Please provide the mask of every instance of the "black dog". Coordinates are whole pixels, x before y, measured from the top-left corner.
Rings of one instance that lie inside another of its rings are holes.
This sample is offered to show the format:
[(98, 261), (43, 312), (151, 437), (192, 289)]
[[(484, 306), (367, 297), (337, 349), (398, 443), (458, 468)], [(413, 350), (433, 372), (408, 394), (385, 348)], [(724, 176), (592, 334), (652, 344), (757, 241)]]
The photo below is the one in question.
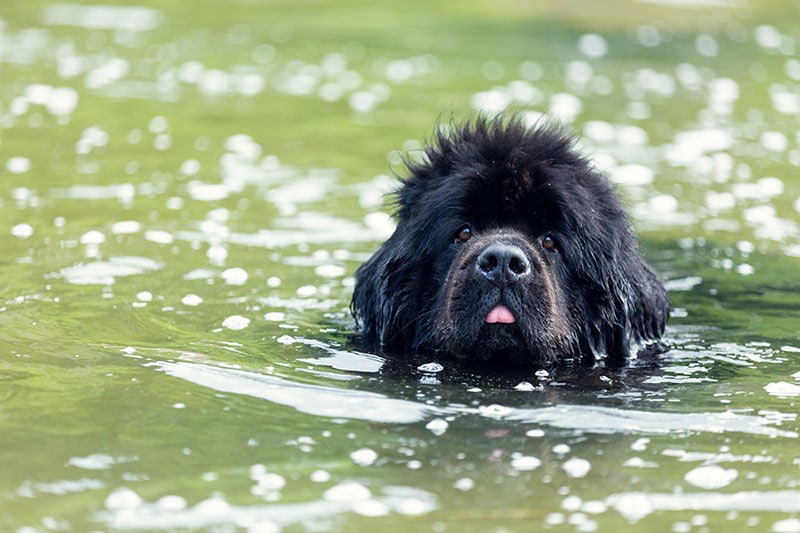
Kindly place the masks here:
[(606, 179), (575, 151), (573, 138), (560, 130), (543, 126), (527, 127), (519, 116), (475, 120), (438, 130), (434, 141), (425, 149), (425, 162), (406, 162), (410, 173), (398, 192), (398, 224), (392, 237), (358, 270), (351, 310), (362, 326), (365, 349), (389, 356), (423, 356), (502, 366), (547, 367), (570, 361), (592, 364), (604, 360), (607, 365), (620, 366), (643, 349), (659, 349), (668, 314), (668, 296), (659, 278), (643, 261), (623, 207)]

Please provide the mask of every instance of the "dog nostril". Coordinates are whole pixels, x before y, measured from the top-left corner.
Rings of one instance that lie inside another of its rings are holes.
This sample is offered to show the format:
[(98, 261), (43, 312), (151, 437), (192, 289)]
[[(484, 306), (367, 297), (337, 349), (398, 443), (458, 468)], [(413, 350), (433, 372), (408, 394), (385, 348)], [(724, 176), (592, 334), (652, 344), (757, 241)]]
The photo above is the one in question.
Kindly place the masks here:
[(519, 276), (523, 275), (527, 273), (529, 269), (529, 263), (524, 257), (520, 256), (512, 256), (509, 261), (509, 270), (513, 273)]
[(489, 253), (483, 253), (479, 258), (478, 265), (481, 270), (485, 273), (489, 273), (495, 270), (498, 265), (498, 261), (496, 255)]

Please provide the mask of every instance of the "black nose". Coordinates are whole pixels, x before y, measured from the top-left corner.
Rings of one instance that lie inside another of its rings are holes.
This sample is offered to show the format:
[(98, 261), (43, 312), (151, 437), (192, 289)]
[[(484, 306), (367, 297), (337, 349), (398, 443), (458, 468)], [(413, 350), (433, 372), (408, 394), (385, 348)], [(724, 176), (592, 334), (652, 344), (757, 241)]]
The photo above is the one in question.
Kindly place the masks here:
[(519, 247), (508, 244), (496, 243), (490, 245), (481, 252), (476, 261), (476, 269), (490, 281), (498, 285), (509, 285), (515, 283), (530, 273), (530, 263), (524, 253)]

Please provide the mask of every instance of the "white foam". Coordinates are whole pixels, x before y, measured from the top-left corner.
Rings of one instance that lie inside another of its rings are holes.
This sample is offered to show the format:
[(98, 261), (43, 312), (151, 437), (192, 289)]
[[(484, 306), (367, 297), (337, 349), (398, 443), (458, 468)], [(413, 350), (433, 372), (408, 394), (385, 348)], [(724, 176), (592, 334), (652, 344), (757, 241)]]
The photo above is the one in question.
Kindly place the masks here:
[(226, 284), (240, 286), (244, 285), (249, 279), (249, 274), (243, 269), (239, 267), (235, 267), (224, 270), (221, 274), (222, 278)]
[(576, 478), (582, 478), (587, 475), (591, 468), (591, 463), (587, 460), (580, 458), (573, 457), (566, 461), (562, 466), (569, 477)]
[(195, 294), (191, 293), (186, 295), (181, 299), (181, 303), (186, 306), (195, 307), (199, 305), (203, 302), (203, 298)]
[(6, 168), (10, 173), (15, 174), (22, 174), (31, 170), (32, 164), (30, 159), (26, 157), (20, 156), (15, 156), (8, 159), (6, 164)]
[(25, 223), (21, 223), (16, 225), (11, 228), (11, 235), (17, 238), (22, 240), (30, 238), (34, 233), (34, 228), (29, 224)]
[(116, 278), (140, 274), (153, 270), (157, 270), (163, 267), (162, 263), (147, 258), (130, 256), (111, 257), (108, 261), (96, 261), (65, 268), (50, 276), (61, 277), (70, 283), (78, 285), (110, 285), (114, 283)]
[(517, 454), (512, 457), (510, 465), (514, 470), (523, 471), (531, 471), (536, 469), (543, 464), (539, 458), (533, 456), (520, 454)]
[(692, 485), (702, 489), (711, 490), (726, 487), (738, 477), (738, 472), (734, 469), (726, 469), (718, 465), (707, 465), (700, 466), (686, 473), (684, 477), (685, 481)]
[(427, 423), (425, 427), (432, 433), (437, 436), (441, 436), (445, 433), (449, 426), (448, 422), (441, 418), (435, 418)]
[(232, 315), (223, 320), (221, 325), (226, 328), (232, 330), (239, 330), (244, 329), (248, 327), (250, 323), (250, 319), (239, 315)]
[(350, 456), (354, 463), (360, 466), (364, 467), (372, 465), (378, 458), (378, 454), (373, 450), (369, 448), (361, 448), (351, 453)]
[(581, 53), (588, 57), (595, 58), (602, 57), (606, 55), (608, 51), (608, 45), (605, 38), (596, 34), (583, 34), (578, 39), (578, 47)]

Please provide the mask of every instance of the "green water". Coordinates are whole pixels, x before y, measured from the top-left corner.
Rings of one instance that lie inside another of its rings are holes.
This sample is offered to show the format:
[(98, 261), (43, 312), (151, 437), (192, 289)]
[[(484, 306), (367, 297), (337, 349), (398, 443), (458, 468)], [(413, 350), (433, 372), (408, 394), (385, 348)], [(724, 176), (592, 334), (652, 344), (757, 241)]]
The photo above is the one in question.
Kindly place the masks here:
[[(0, 531), (210, 530), (363, 531), (800, 531), (800, 295), (800, 177), (800, 4), (796, 1), (647, 2), (578, 0), (569, 2), (314, 2), (180, 1), (93, 5), (5, 0), (0, 15)], [(558, 115), (583, 137), (584, 148), (618, 185), (643, 241), (646, 256), (668, 283), (673, 306), (668, 353), (659, 365), (640, 362), (625, 371), (586, 370), (571, 374), (493, 379), (445, 372), (436, 381), (405, 370), (380, 374), (381, 359), (348, 350), (352, 272), (393, 229), (381, 196), (393, 188), (400, 152), (416, 150), (439, 118), (507, 108)]]

